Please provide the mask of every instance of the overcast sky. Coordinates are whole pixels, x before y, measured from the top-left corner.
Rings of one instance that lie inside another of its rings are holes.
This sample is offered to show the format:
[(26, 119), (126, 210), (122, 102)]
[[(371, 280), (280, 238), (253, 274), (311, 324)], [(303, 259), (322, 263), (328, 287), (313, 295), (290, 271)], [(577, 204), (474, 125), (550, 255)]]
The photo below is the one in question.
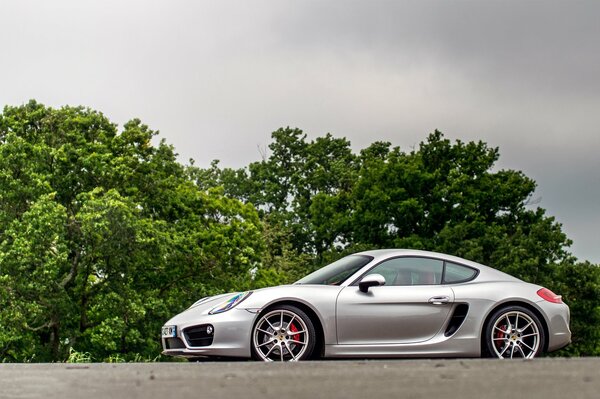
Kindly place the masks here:
[(271, 132), (282, 126), (300, 127), (312, 138), (329, 132), (350, 139), (356, 151), (376, 140), (387, 140), (409, 151), (436, 128), (452, 139), (481, 140), (500, 148), (500, 168), (519, 169), (538, 182), (539, 205), (555, 216), (574, 243), (571, 249), (578, 258), (600, 263), (600, 156), (600, 2), (566, 1), (325, 1), (234, 1), (166, 0), (160, 1), (0, 0), (0, 105), (19, 105), (33, 98), (49, 106), (85, 105), (101, 111), (119, 125), (136, 116), (176, 147), (183, 161), (193, 158), (199, 166), (208, 166), (211, 159), (220, 159), (225, 166), (240, 167), (260, 158), (259, 149), (268, 145)]

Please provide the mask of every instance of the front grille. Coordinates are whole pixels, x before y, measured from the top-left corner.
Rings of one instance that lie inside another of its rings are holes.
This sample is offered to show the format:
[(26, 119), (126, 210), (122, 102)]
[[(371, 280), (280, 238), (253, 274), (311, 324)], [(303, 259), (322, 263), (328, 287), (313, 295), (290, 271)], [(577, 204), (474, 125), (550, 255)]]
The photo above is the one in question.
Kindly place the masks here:
[(181, 349), (185, 348), (185, 345), (184, 345), (182, 340), (178, 338), (165, 338), (165, 349)]
[(212, 326), (207, 324), (208, 325), (203, 325), (191, 327), (184, 329), (183, 332), (184, 336), (190, 347), (203, 347), (211, 345), (213, 341), (214, 332), (213, 330), (210, 335), (207, 331), (207, 328), (210, 327), (212, 331), (213, 328)]

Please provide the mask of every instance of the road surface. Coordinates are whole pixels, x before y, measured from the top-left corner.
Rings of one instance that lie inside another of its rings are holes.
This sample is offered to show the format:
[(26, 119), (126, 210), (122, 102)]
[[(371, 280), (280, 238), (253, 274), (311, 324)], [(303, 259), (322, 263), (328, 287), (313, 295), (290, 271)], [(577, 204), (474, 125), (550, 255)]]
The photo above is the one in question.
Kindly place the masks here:
[(168, 399), (191, 398), (289, 399), (310, 398), (378, 399), (409, 398), (444, 399), (449, 398), (494, 398), (505, 399), (536, 398), (551, 399), (600, 398), (600, 358), (568, 359), (543, 358), (530, 361), (517, 360), (509, 361), (483, 359), (423, 360), (326, 361), (282, 364), (253, 362), (159, 363), (123, 364), (0, 364), (0, 398), (77, 398), (84, 399), (107, 398), (113, 399), (126, 398)]

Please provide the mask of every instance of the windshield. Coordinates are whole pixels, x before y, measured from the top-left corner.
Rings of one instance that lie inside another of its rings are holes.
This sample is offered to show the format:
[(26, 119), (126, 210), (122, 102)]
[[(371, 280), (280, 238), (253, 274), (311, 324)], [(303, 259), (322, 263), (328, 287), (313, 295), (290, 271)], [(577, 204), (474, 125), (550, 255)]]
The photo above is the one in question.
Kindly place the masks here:
[(350, 255), (313, 272), (312, 273), (297, 281), (296, 284), (310, 284), (333, 285), (339, 285), (356, 272), (371, 261), (373, 257), (362, 255)]

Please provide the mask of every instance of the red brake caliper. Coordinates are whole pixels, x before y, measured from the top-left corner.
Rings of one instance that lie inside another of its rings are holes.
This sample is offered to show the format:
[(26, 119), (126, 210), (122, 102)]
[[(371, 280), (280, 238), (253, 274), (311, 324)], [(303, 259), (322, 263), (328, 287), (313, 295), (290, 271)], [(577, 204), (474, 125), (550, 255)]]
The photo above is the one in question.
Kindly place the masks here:
[[(292, 339), (296, 341), (300, 341), (300, 334), (296, 334), (292, 336)], [(295, 325), (293, 324), (291, 324), (290, 331), (295, 332), (299, 331)]]
[[(504, 326), (498, 327), (504, 331), (497, 331), (496, 336), (496, 338), (505, 338), (506, 336), (506, 332), (507, 326), (503, 325)], [(497, 347), (498, 350), (501, 350), (503, 346), (503, 341), (497, 340), (495, 343)]]

